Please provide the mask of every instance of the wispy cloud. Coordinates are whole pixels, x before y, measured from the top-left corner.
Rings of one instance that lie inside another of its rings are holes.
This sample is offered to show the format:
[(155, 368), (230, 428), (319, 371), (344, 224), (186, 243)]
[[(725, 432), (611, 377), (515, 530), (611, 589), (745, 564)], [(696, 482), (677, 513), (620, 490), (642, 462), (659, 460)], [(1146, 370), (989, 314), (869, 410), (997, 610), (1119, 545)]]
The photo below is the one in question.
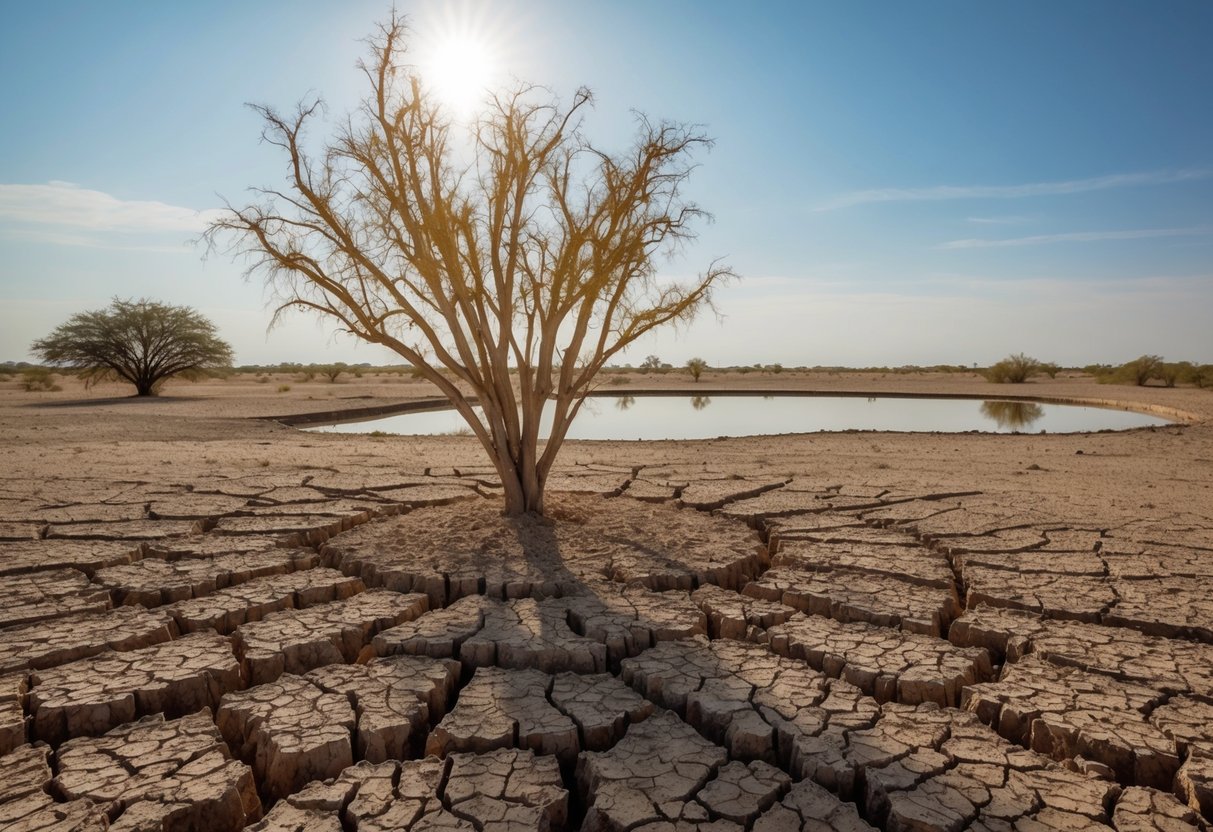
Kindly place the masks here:
[(892, 188), (861, 190), (842, 194), (817, 207), (818, 212), (872, 203), (974, 199), (1012, 199), (1041, 196), (1064, 195), (1117, 188), (1156, 185), (1207, 179), (1213, 176), (1212, 169), (1183, 169), (1114, 174), (1082, 179), (1007, 185), (934, 186), (921, 188)]
[(972, 217), (968, 217), (966, 221), (971, 224), (980, 225), (1010, 225), (1019, 224), (1030, 221), (1031, 217), (1015, 215), (1017, 216)]
[(130, 235), (123, 235), (117, 238), (113, 235), (64, 232), (56, 230), (36, 227), (21, 227), (19, 228), (0, 228), (0, 238), (23, 240), (58, 246), (100, 249), (119, 251), (129, 251), (178, 254), (190, 252), (194, 250), (190, 243), (184, 240), (175, 245), (150, 243), (124, 242)]
[(53, 181), (43, 184), (0, 184), (0, 221), (30, 225), (47, 225), (89, 232), (201, 232), (218, 213), (217, 209), (200, 211), (156, 201), (137, 201), (123, 200), (101, 191), (88, 189), (69, 182)]
[(1134, 229), (1105, 231), (1075, 232), (997, 239), (988, 239), (982, 238), (953, 240), (939, 245), (940, 249), (963, 249), (997, 247), (1013, 247), (1072, 242), (1092, 242), (1114, 240), (1125, 240), (1170, 237), (1203, 236), (1213, 234), (1213, 227), (1190, 227), (1185, 228)]

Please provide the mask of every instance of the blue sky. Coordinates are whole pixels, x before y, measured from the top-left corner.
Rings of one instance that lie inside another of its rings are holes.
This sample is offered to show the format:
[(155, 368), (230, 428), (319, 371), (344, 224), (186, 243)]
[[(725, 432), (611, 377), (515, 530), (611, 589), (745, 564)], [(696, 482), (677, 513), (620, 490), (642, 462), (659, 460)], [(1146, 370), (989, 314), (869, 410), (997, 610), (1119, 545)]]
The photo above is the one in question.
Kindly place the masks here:
[[(583, 83), (597, 94), (587, 132), (604, 147), (623, 149), (632, 132), (631, 110), (701, 124), (718, 142), (693, 178), (689, 194), (716, 218), (665, 272), (690, 275), (721, 255), (745, 278), (718, 296), (722, 320), (706, 315), (687, 329), (637, 344), (628, 360), (655, 353), (674, 364), (698, 354), (714, 364), (752, 363), (878, 365), (990, 362), (1018, 350), (1065, 364), (1124, 361), (1145, 352), (1213, 362), (1213, 49), (1213, 5), (1204, 2), (924, 3), (500, 2), (399, 2), (422, 42), (451, 27), (477, 30), (492, 48), (499, 73), (542, 83), (567, 97)], [(337, 337), (307, 318), (291, 319), (270, 334), (262, 285), (241, 280), (241, 266), (187, 245), (222, 196), (241, 203), (246, 186), (281, 184), (284, 162), (258, 140), (259, 125), (245, 101), (288, 107), (311, 92), (323, 95), (337, 120), (360, 96), (360, 41), (391, 8), (387, 2), (49, 2), (7, 5), (0, 35), (0, 113), (0, 359), (28, 359), (27, 345), (78, 310), (103, 306), (111, 296), (146, 296), (195, 306), (215, 320), (243, 363), (392, 360), (388, 354)]]

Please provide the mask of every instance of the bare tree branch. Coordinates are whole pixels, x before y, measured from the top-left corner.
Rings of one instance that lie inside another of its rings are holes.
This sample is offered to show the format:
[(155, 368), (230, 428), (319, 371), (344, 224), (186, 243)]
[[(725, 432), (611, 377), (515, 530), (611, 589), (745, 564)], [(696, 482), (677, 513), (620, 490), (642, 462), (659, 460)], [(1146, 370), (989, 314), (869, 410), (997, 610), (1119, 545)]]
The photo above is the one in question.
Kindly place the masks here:
[[(288, 115), (260, 105), (265, 141), (283, 150), (288, 160), (288, 187), (254, 191), (262, 203), (228, 210), (206, 233), (213, 246), (221, 239), (249, 259), (249, 272), (264, 275), (280, 297), (277, 312), (302, 308), (330, 318), (351, 334), (397, 351), (448, 397), (479, 437), (503, 481), (507, 512), (542, 511), (544, 485), (556, 454), (596, 375), (611, 357), (657, 326), (687, 321), (711, 302), (711, 289), (734, 274), (718, 262), (689, 284), (663, 283), (657, 272), (658, 260), (693, 236), (692, 224), (707, 215), (681, 196), (694, 152), (711, 144), (695, 127), (638, 118), (638, 136), (629, 151), (614, 155), (593, 147), (582, 131), (582, 117), (592, 102), (591, 92), (580, 88), (566, 107), (541, 88), (526, 85), (492, 96), (464, 142), (405, 58), (406, 27), (395, 14), (369, 39), (370, 55), (361, 66), (370, 92), (316, 158), (305, 149), (304, 135), (323, 109), (319, 101), (304, 102)], [(540, 420), (548, 406), (554, 421), (549, 436), (540, 436)]]

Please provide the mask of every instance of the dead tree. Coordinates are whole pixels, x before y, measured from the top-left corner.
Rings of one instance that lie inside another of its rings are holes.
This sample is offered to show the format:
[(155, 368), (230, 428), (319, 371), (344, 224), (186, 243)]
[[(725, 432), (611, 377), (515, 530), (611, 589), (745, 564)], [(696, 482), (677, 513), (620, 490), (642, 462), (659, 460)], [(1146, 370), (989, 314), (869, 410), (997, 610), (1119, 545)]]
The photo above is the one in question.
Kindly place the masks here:
[[(506, 513), (542, 512), (545, 482), (568, 429), (600, 371), (619, 351), (660, 325), (687, 321), (711, 302), (712, 289), (733, 272), (716, 262), (689, 284), (661, 280), (656, 262), (688, 237), (704, 212), (681, 197), (681, 188), (692, 169), (690, 154), (710, 141), (693, 127), (639, 118), (638, 136), (628, 152), (613, 155), (595, 148), (583, 134), (581, 118), (592, 97), (582, 88), (565, 108), (539, 88), (525, 87), (491, 97), (476, 124), (462, 129), (448, 118), (405, 58), (405, 26), (394, 17), (370, 39), (371, 58), (361, 65), (371, 91), (318, 156), (305, 150), (304, 131), (322, 109), (319, 101), (304, 102), (289, 116), (260, 105), (265, 140), (286, 152), (289, 175), (286, 189), (256, 189), (258, 203), (230, 210), (207, 231), (212, 242), (235, 231), (234, 249), (252, 257), (250, 272), (264, 274), (280, 295), (275, 317), (289, 309), (311, 310), (336, 321), (342, 330), (396, 351), (448, 397), (491, 457), (504, 487)], [(539, 435), (544, 407), (551, 410), (551, 434)]]

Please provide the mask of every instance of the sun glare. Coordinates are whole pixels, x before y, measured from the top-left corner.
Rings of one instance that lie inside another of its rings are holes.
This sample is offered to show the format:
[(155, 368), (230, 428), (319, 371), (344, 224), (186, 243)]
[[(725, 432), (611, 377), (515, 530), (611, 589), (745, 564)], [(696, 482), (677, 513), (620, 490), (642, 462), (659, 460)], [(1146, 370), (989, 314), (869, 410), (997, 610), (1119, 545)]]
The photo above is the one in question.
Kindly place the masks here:
[(460, 119), (469, 119), (481, 109), (500, 71), (495, 49), (491, 40), (465, 19), (448, 21), (423, 40), (418, 68), (423, 82), (453, 117)]

